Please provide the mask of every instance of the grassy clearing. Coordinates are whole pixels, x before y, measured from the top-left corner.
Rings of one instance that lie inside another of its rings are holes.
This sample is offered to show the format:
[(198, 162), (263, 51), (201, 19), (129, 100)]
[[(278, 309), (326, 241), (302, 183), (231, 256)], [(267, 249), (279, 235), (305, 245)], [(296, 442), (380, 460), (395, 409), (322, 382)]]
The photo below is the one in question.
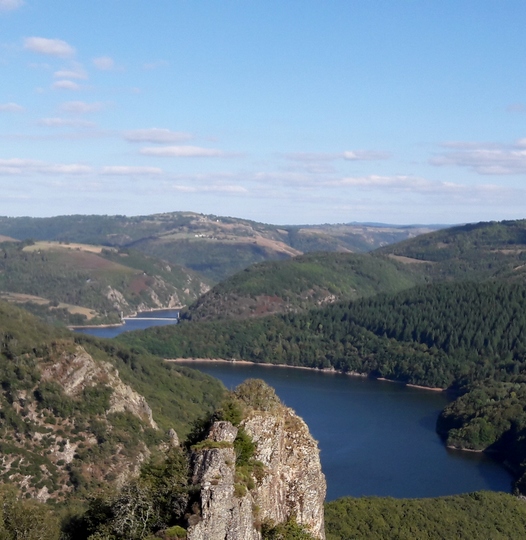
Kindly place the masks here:
[(44, 250), (77, 250), (89, 252), (94, 253), (102, 253), (102, 249), (115, 249), (113, 248), (108, 248), (104, 246), (93, 245), (78, 243), (67, 243), (48, 241), (38, 241), (31, 245), (29, 245), (23, 248), (23, 251), (28, 251), (28, 252)]

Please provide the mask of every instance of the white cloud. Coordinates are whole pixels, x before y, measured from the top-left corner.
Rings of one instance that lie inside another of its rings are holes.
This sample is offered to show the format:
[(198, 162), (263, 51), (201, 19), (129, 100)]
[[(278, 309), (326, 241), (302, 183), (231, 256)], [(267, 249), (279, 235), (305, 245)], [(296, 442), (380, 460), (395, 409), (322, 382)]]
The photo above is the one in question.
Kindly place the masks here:
[(106, 56), (101, 56), (103, 57), (98, 57), (93, 59), (93, 63), (96, 68), (103, 71), (110, 71), (114, 69), (115, 65), (115, 64), (114, 60), (110, 57)]
[(222, 150), (192, 146), (164, 146), (162, 147), (147, 147), (140, 150), (141, 154), (145, 155), (165, 157), (223, 157), (226, 155)]
[(150, 128), (148, 129), (141, 129), (126, 131), (123, 134), (125, 139), (130, 142), (139, 142), (162, 143), (178, 142), (191, 139), (192, 135), (185, 132), (175, 132), (168, 129), (160, 128)]
[(103, 104), (99, 102), (89, 103), (81, 101), (73, 101), (64, 103), (60, 107), (62, 111), (75, 114), (84, 114), (96, 112), (100, 111), (103, 107)]
[(161, 168), (155, 167), (126, 166), (125, 166), (106, 166), (101, 168), (101, 174), (106, 175), (115, 175), (119, 176), (124, 175), (124, 176), (131, 175), (144, 175), (148, 176), (155, 175), (160, 175), (164, 172)]
[(358, 150), (354, 151), (345, 151), (343, 154), (343, 159), (347, 160), (356, 161), (369, 161), (384, 160), (389, 158), (390, 154), (386, 152), (366, 150)]
[(70, 69), (65, 69), (54, 72), (54, 77), (58, 79), (79, 79), (86, 80), (88, 77), (87, 73), (80, 63), (75, 62)]
[(0, 159), (0, 175), (6, 175), (43, 174), (71, 175), (86, 174), (92, 172), (92, 168), (82, 164), (61, 164), (47, 163), (42, 161), (16, 158), (10, 159)]
[(285, 158), (290, 160), (304, 162), (327, 161), (332, 161), (340, 159), (355, 161), (372, 161), (389, 159), (390, 155), (388, 152), (368, 150), (353, 150), (355, 151), (336, 152), (332, 153), (302, 152), (284, 154)]
[(365, 188), (369, 189), (384, 188), (388, 188), (398, 190), (403, 190), (418, 191), (429, 190), (435, 183), (425, 179), (405, 176), (388, 176), (370, 175), (362, 177), (348, 177), (328, 182), (326, 185), (337, 186), (337, 187), (346, 186)]
[(24, 5), (24, 1), (22, 0), (0, 0), (0, 11), (9, 11), (17, 9), (23, 5)]
[(470, 168), (479, 174), (486, 175), (507, 175), (522, 174), (526, 173), (526, 139), (520, 139), (513, 145), (508, 146), (492, 144), (481, 144), (477, 145), (473, 143), (459, 143), (454, 146), (450, 143), (443, 144), (447, 148), (451, 148), (456, 151), (447, 152), (433, 157), (430, 161), (431, 164), (437, 166), (445, 166), (449, 165)]
[(193, 193), (206, 192), (236, 194), (244, 194), (249, 192), (245, 187), (237, 185), (223, 185), (197, 186), (177, 185), (173, 185), (169, 187), (172, 191), (176, 191), (186, 193)]
[(465, 203), (488, 202), (499, 200), (512, 200), (523, 191), (511, 188), (506, 188), (493, 184), (484, 184), (470, 185), (451, 182), (433, 181), (424, 178), (405, 176), (390, 176), (370, 175), (363, 177), (348, 177), (325, 183), (326, 187), (353, 187), (370, 191), (376, 190), (383, 193), (394, 192), (418, 195), (427, 197), (432, 196), (450, 200), (461, 201)]
[(75, 55), (75, 49), (65, 41), (58, 39), (51, 39), (39, 37), (31, 37), (24, 40), (24, 48), (33, 52), (65, 58), (71, 57)]
[(0, 111), (7, 112), (21, 112), (25, 110), (24, 107), (21, 106), (13, 102), (8, 102), (10, 103), (0, 104)]
[(57, 89), (62, 89), (71, 90), (75, 91), (80, 90), (81, 86), (75, 82), (74, 81), (66, 80), (60, 80), (53, 83), (52, 88)]
[(327, 161), (331, 161), (339, 158), (342, 154), (334, 153), (327, 153), (305, 152), (296, 152), (294, 153), (288, 153), (284, 154), (284, 157), (289, 160), (303, 162)]
[(85, 128), (89, 127), (93, 127), (96, 125), (92, 122), (76, 119), (66, 119), (58, 117), (53, 117), (51, 118), (43, 118), (38, 120), (38, 124), (43, 126), (52, 127), (81, 127)]

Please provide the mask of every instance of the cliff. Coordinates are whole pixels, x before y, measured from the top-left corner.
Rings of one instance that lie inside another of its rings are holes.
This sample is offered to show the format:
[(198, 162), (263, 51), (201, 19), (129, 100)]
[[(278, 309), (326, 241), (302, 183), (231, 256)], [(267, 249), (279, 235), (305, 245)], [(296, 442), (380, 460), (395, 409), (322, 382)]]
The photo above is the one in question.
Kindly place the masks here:
[[(321, 470), (317, 444), (310, 434), (307, 425), (290, 409), (281, 404), (271, 389), (261, 381), (248, 381), (236, 391), (236, 398), (245, 403), (243, 418), (236, 427), (229, 421), (216, 421), (210, 428), (207, 439), (194, 447), (192, 484), (200, 487), (200, 512), (189, 518), (188, 540), (261, 540), (263, 531), (275, 525), (293, 521), (310, 533), (313, 538), (325, 539), (323, 506), (326, 490), (325, 478)], [(251, 445), (252, 455), (245, 464), (241, 464), (240, 456), (243, 452), (243, 445), (237, 444), (240, 440), (244, 441), (244, 448)], [(267, 394), (263, 400), (259, 400), (257, 393), (261, 390)], [(244, 396), (250, 403), (243, 401)]]

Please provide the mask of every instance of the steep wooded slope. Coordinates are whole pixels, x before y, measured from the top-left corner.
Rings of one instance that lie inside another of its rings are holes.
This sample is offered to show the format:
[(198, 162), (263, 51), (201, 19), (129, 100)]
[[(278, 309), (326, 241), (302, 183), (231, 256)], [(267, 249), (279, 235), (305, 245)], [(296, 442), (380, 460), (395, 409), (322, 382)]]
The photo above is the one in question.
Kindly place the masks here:
[(120, 481), (133, 474), (154, 449), (170, 440), (168, 430), (172, 428), (184, 436), (194, 421), (217, 403), (223, 392), (221, 385), (211, 378), (193, 371), (168, 366), (159, 359), (121, 346), (49, 327), (25, 311), (1, 302), (0, 308), (0, 474), (3, 482), (14, 484), (31, 497), (62, 499), (81, 493), (96, 486)]
[(434, 279), (448, 279), (481, 280), (491, 278), (525, 281), (526, 275), (526, 220), (496, 222), (483, 222), (445, 229), (422, 235), (416, 238), (381, 248), (377, 252), (397, 259), (409, 265), (418, 266), (420, 270)]
[(192, 271), (144, 255), (137, 251), (79, 244), (61, 244), (57, 242), (0, 243), (0, 295), (9, 301), (24, 304), (35, 313), (51, 321), (56, 320), (71, 324), (119, 322), (121, 313), (128, 315), (136, 311), (154, 308), (180, 307), (194, 300), (208, 288)]
[(224, 318), (234, 318), (238, 319), (261, 316), (275, 313), (298, 312), (343, 300), (370, 296), (383, 292), (396, 292), (413, 286), (423, 280), (421, 275), (401, 263), (382, 257), (368, 254), (332, 253), (312, 253), (284, 261), (271, 261), (254, 265), (216, 285), (183, 312), (182, 317), (194, 321), (210, 320)]

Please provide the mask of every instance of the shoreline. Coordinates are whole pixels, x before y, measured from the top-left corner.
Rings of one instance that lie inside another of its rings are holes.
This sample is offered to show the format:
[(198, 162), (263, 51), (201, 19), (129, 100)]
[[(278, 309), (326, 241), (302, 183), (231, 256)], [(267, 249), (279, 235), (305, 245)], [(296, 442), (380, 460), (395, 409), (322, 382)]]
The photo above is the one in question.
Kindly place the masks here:
[(68, 325), (67, 328), (73, 331), (86, 328), (92, 329), (101, 328), (99, 329), (110, 328), (116, 328), (124, 326), (126, 324), (126, 320), (132, 320), (137, 317), (141, 313), (149, 313), (159, 311), (176, 310), (181, 311), (185, 306), (179, 307), (152, 308), (148, 310), (143, 310), (136, 312), (132, 312), (132, 314), (123, 318), (120, 323), (115, 323), (92, 325)]
[(244, 360), (231, 360), (216, 358), (165, 358), (164, 361), (172, 363), (221, 363), (245, 365), (253, 365), (307, 370), (325, 373), (332, 373), (346, 375), (354, 377), (369, 378), (379, 381), (400, 384), (412, 388), (435, 392), (446, 392), (447, 389), (411, 384), (384, 378), (379, 378), (371, 377), (367, 374), (353, 371), (345, 372), (332, 368), (315, 368), (303, 366), (295, 366), (284, 364), (261, 363)]

